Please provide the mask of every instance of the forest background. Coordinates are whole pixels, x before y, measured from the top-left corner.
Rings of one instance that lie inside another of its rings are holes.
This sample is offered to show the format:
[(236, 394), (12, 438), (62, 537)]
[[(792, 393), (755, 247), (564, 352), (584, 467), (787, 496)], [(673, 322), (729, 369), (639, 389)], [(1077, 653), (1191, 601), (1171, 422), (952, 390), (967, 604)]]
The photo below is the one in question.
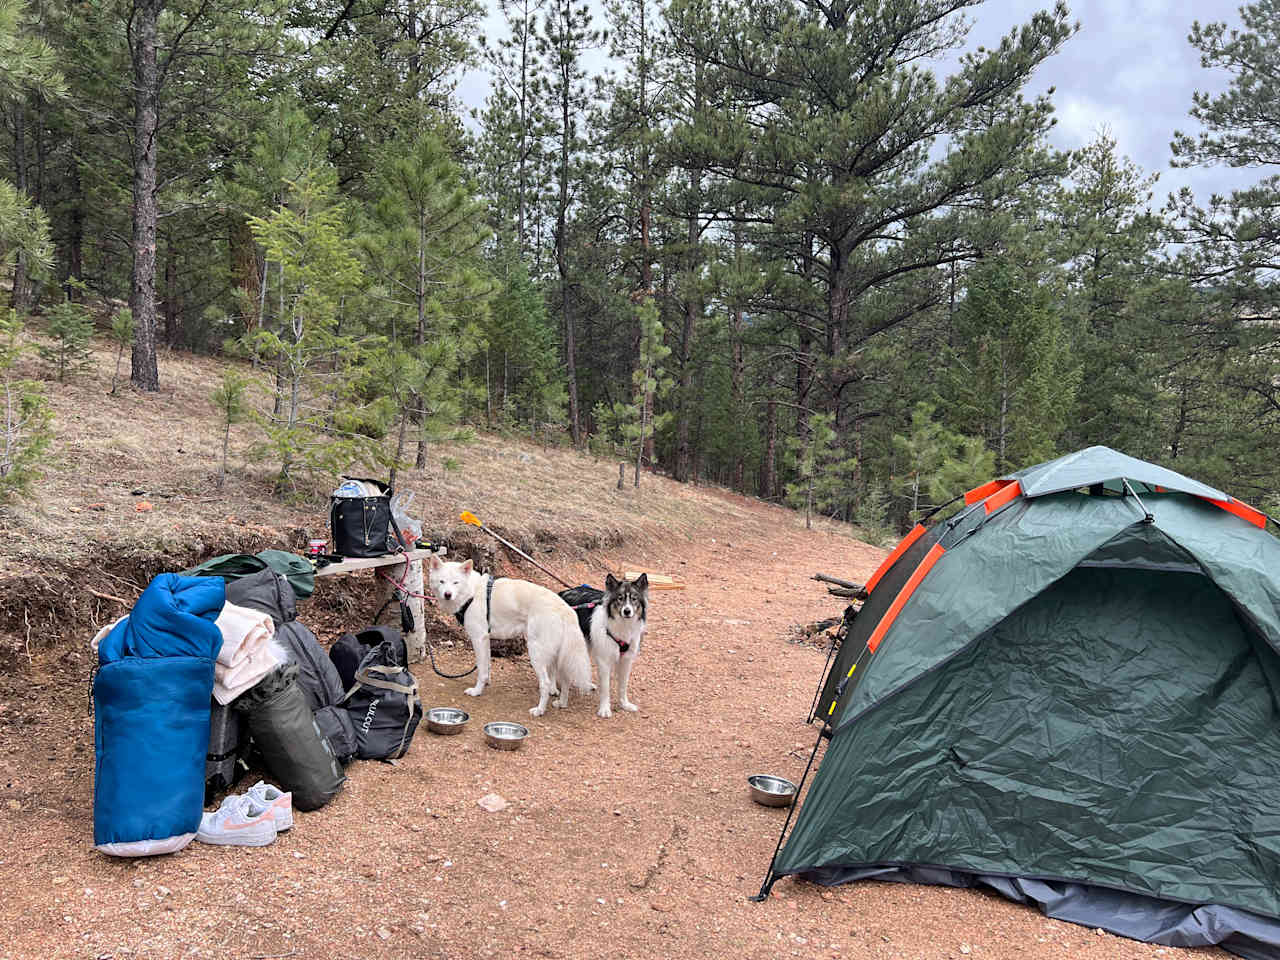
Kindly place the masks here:
[[(133, 389), (162, 395), (166, 349), (227, 354), (240, 360), (211, 399), (227, 424), (251, 420), (254, 457), (276, 464), (280, 492), (359, 463), (389, 472), (426, 461), (435, 442), (480, 427), (583, 448), (649, 469), (850, 520), (878, 538), (995, 475), (1097, 443), (1170, 466), (1280, 513), (1280, 285), (1280, 119), (1280, 0), (1256, 0), (1240, 9), (1239, 25), (1196, 23), (1186, 41), (1227, 84), (1188, 103), (1188, 133), (1170, 129), (1174, 165), (1233, 171), (1221, 195), (1157, 194), (1155, 176), (1122, 154), (1106, 129), (1079, 151), (1053, 148), (1054, 92), (1028, 93), (1033, 74), (1080, 29), (1063, 3), (1004, 26), (1000, 42), (971, 49), (964, 42), (982, 0), (607, 0), (502, 0), (502, 34), (482, 35), (487, 9), (473, 0), (0, 0), (0, 95), (5, 125), (0, 240), (13, 308), (0, 321), (0, 496), (29, 487), (51, 438), (46, 384), (29, 375), (28, 350), (39, 349), (44, 379), (75, 377), (94, 333), (114, 338)], [(459, 101), (458, 78), (480, 68), (492, 79), (487, 98), (474, 110)]]

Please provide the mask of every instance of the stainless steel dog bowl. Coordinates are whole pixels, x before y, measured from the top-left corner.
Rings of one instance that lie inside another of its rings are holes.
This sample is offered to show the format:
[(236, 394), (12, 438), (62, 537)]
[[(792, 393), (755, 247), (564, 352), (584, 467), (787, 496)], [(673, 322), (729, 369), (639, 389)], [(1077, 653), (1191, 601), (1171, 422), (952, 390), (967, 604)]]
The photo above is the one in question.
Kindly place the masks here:
[(486, 741), (489, 746), (502, 750), (514, 750), (519, 748), (529, 733), (529, 729), (520, 724), (512, 722), (491, 722), (484, 725), (483, 729)]
[(794, 801), (797, 789), (797, 785), (787, 779), (771, 775), (755, 775), (747, 777), (752, 799), (756, 802), (765, 806), (778, 807), (787, 807)]
[(437, 707), (427, 711), (426, 717), (429, 730), (434, 733), (444, 735), (453, 735), (460, 734), (469, 720), (469, 714), (461, 709), (450, 707)]

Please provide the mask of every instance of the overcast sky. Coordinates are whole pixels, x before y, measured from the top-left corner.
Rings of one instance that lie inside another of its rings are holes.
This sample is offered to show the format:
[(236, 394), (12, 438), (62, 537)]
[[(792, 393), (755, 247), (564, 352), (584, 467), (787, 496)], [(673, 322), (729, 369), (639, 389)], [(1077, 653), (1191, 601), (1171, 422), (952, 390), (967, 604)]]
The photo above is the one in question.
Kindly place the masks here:
[[(1220, 92), (1228, 86), (1228, 74), (1201, 68), (1198, 54), (1187, 41), (1192, 21), (1224, 21), (1233, 26), (1239, 25), (1238, 3), (1221, 0), (1068, 0), (1073, 18), (1080, 21), (1080, 29), (1055, 56), (1040, 67), (1028, 90), (1033, 95), (1053, 87), (1058, 123), (1051, 140), (1063, 149), (1082, 147), (1104, 126), (1118, 142), (1118, 149), (1147, 171), (1161, 174), (1155, 189), (1157, 206), (1165, 195), (1188, 183), (1203, 202), (1211, 194), (1256, 182), (1265, 174), (1259, 170), (1222, 168), (1171, 170), (1169, 144), (1175, 129), (1196, 133), (1200, 127), (1188, 115), (1193, 91)], [(1016, 25), (1025, 23), (1034, 12), (1050, 7), (1052, 0), (988, 0), (969, 12), (974, 23), (968, 46), (991, 45)], [(482, 73), (465, 75), (458, 92), (466, 106), (478, 106), (487, 94), (488, 78)], [(496, 0), (488, 0), (491, 10), (485, 25), (489, 31), (501, 29)]]

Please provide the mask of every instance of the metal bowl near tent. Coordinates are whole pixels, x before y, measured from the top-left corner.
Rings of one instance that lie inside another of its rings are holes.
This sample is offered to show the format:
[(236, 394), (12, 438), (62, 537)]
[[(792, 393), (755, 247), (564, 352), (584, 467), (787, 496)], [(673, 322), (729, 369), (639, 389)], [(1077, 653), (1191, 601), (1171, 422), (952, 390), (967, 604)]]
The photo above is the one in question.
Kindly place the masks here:
[(797, 789), (796, 784), (785, 778), (772, 775), (757, 774), (747, 777), (752, 799), (762, 805), (774, 807), (787, 807), (794, 801)]

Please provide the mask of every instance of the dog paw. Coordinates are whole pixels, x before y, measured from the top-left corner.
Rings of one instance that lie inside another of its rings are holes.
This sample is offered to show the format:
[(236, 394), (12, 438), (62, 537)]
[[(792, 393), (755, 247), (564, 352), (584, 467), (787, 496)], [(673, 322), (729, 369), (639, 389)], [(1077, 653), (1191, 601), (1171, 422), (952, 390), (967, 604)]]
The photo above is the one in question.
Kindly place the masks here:
[(540, 706), (535, 706), (529, 710), (530, 714), (534, 717), (538, 717), (542, 716), (545, 712), (545, 708)]
[(638, 712), (640, 708), (630, 701), (623, 700), (620, 704), (621, 709), (632, 712)]
[(465, 690), (465, 694), (474, 697), (480, 696), (483, 692), (484, 687), (474, 686)]
[(597, 716), (604, 718), (610, 718), (612, 715), (612, 709), (607, 705), (601, 705), (597, 711)]
[(553, 706), (559, 709), (565, 709), (568, 705), (568, 701), (563, 699), (557, 699), (552, 702)]

